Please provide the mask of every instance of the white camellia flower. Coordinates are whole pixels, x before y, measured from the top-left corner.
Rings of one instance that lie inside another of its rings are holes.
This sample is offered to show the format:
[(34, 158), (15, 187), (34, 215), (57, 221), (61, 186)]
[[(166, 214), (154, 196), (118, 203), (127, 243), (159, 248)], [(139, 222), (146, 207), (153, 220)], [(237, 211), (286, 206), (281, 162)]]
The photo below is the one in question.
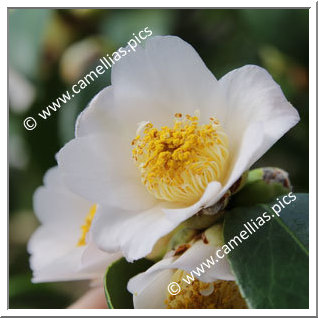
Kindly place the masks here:
[[(146, 272), (139, 274), (131, 279), (128, 284), (128, 290), (133, 294), (134, 308), (178, 308), (182, 309), (191, 308), (245, 308), (246, 304), (239, 291), (225, 254), (222, 254), (223, 258), (218, 258), (216, 254), (222, 243), (222, 225), (217, 224), (209, 229), (210, 242), (204, 242), (202, 239), (198, 240), (180, 256), (177, 249), (175, 253), (168, 253), (166, 257), (148, 269)], [(179, 247), (187, 246), (191, 244), (185, 244)]]
[(257, 66), (248, 65), (232, 71), (219, 80), (209, 71), (192, 46), (177, 37), (169, 36), (159, 36), (148, 39), (144, 47), (139, 46), (135, 52), (130, 52), (114, 65), (112, 71), (112, 85), (101, 91), (79, 117), (77, 123), (76, 138), (67, 144), (58, 154), (58, 162), (67, 185), (75, 192), (93, 202), (98, 202), (99, 206), (92, 225), (92, 232), (95, 241), (100, 248), (109, 252), (122, 251), (129, 262), (149, 254), (157, 240), (205, 207), (213, 206), (240, 177), (254, 163), (281, 137), (299, 121), (299, 116), (267, 71)]
[(102, 279), (107, 265), (120, 257), (120, 254), (109, 254), (98, 249), (91, 239), (89, 230), (91, 222), (96, 210), (96, 204), (90, 202), (71, 192), (64, 184), (60, 173), (57, 166), (48, 170), (44, 178), (44, 186), (37, 189), (34, 195), (34, 209), (37, 217), (41, 223), (40, 227), (33, 234), (28, 243), (28, 251), (31, 255), (30, 260), (30, 265), (33, 272), (33, 282), (41, 282), (71, 280), (92, 279)]

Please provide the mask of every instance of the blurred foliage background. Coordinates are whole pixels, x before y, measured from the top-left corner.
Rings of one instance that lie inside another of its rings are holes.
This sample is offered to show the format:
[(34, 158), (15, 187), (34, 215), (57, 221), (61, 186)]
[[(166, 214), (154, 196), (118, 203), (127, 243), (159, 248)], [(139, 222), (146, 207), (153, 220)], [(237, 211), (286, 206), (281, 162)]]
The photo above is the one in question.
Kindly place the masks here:
[(27, 131), (23, 126), (24, 117), (34, 116), (58, 97), (82, 76), (92, 69), (101, 57), (125, 45), (132, 35), (147, 26), (156, 34), (169, 34), (176, 35), (193, 45), (212, 72), (219, 78), (232, 69), (248, 64), (257, 64), (267, 69), (281, 86), (287, 98), (299, 111), (302, 121), (274, 146), (255, 166), (278, 166), (288, 171), (295, 191), (308, 192), (309, 158), (308, 102), (309, 10), (297, 9), (131, 9), (114, 10), (100, 9), (9, 9), (9, 162), (10, 166), (9, 195), (10, 226), (9, 231), (9, 308), (62, 308), (69, 305), (87, 289), (88, 282), (74, 282), (42, 284), (32, 284), (26, 249), (27, 240), (38, 224), (32, 211), (32, 198), (34, 190), (41, 185), (45, 171), (56, 164), (54, 157), (56, 152), (69, 140), (74, 137), (74, 125), (76, 117), (98, 91), (110, 84), (110, 71), (107, 72), (45, 121), (41, 120), (35, 130)]

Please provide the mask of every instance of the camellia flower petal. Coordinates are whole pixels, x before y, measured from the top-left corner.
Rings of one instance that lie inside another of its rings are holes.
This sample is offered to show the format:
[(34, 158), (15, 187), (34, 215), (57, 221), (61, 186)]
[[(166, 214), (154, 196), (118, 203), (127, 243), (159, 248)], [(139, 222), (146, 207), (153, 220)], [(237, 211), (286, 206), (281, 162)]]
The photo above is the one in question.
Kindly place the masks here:
[(205, 207), (213, 206), (241, 176), (247, 170), (280, 138), (299, 121), (298, 113), (286, 99), (279, 86), (265, 70), (257, 66), (247, 65), (231, 72), (219, 80), (209, 71), (192, 46), (177, 37), (169, 36), (149, 38), (144, 47), (139, 47), (116, 63), (112, 70), (112, 85), (101, 91), (78, 118), (76, 128), (76, 138), (66, 145), (58, 154), (58, 161), (66, 183), (72, 190), (90, 201), (100, 203), (91, 228), (96, 244), (105, 251), (113, 252), (122, 250), (129, 262), (149, 254), (157, 240)]
[(31, 255), (30, 260), (30, 265), (33, 272), (33, 282), (39, 282), (88, 279), (102, 279), (106, 266), (111, 262), (119, 258), (121, 253), (113, 254), (109, 254), (97, 248), (90, 236), (90, 226), (96, 210), (96, 204), (90, 202), (71, 192), (65, 185), (57, 167), (53, 167), (47, 172), (44, 178), (44, 186), (37, 189), (34, 195), (34, 210), (41, 224), (29, 240), (28, 247), (28, 251)]
[[(224, 308), (230, 308), (235, 303), (245, 306), (245, 302), (241, 296), (235, 283), (234, 282), (235, 278), (232, 273), (226, 257), (221, 258), (217, 258), (216, 253), (220, 246), (212, 242), (207, 243), (199, 239), (181, 255), (178, 255), (178, 249), (167, 254), (165, 258), (155, 264), (146, 271), (130, 279), (128, 286), (128, 290), (133, 294), (134, 308), (223, 308), (217, 306), (222, 306), (226, 303)], [(211, 228), (215, 236), (222, 237), (222, 226), (218, 224)], [(226, 291), (229, 287), (231, 291), (229, 295)], [(214, 264), (213, 266), (210, 259), (214, 259)], [(184, 244), (185, 248), (192, 244)], [(173, 287), (169, 289), (170, 283)], [(208, 264), (208, 267), (202, 264)], [(222, 298), (222, 304), (219, 303)], [(199, 274), (198, 278), (195, 273)], [(209, 265), (207, 259), (210, 261)]]

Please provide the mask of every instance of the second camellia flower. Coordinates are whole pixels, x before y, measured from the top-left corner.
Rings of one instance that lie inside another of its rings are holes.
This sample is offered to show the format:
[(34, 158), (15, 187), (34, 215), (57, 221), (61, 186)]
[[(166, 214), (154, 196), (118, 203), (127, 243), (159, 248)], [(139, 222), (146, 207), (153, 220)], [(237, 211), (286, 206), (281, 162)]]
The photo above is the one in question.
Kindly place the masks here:
[[(153, 308), (196, 309), (246, 308), (246, 304), (235, 282), (235, 278), (231, 271), (230, 266), (225, 257), (217, 259), (216, 252), (223, 243), (223, 228), (221, 224), (215, 224), (200, 236), (196, 236), (186, 244), (182, 244), (167, 253), (163, 259), (151, 267), (145, 272), (139, 274), (131, 279), (128, 284), (128, 290), (133, 294), (134, 308)], [(210, 262), (211, 258), (215, 258), (216, 262)]]
[(33, 274), (32, 282), (40, 282), (72, 280), (94, 279), (99, 284), (101, 284), (105, 269), (112, 262), (121, 257), (120, 253), (114, 254), (106, 253), (98, 249), (91, 238), (90, 231), (91, 221), (96, 211), (96, 205), (73, 193), (65, 186), (63, 179), (58, 167), (53, 167), (47, 171), (44, 177), (44, 185), (38, 188), (34, 195), (34, 210), (41, 224), (31, 237), (28, 244), (28, 251), (30, 254), (30, 264)]

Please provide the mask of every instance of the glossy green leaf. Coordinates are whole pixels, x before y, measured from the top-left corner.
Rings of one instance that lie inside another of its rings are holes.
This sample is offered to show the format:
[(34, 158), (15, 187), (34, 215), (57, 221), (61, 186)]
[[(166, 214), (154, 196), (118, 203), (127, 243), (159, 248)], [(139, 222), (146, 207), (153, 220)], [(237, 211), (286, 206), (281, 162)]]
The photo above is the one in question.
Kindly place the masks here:
[[(244, 224), (248, 226), (247, 221), (251, 224), (255, 231), (250, 228), (252, 234), (236, 246), (232, 243), (234, 247), (228, 255), (230, 263), (240, 289), (250, 308), (308, 308), (309, 286), (308, 218), (308, 194), (296, 194), (297, 199), (281, 210), (279, 218), (272, 210), (273, 205), (282, 202), (283, 195), (269, 204), (260, 204), (250, 207), (241, 207), (233, 209), (226, 213), (224, 227), (224, 241), (228, 245), (231, 239), (240, 235), (241, 230), (247, 230)], [(267, 221), (264, 217), (265, 212), (272, 218)], [(260, 216), (266, 222), (261, 226)], [(259, 226), (258, 230), (252, 223), (253, 221)]]
[(123, 257), (121, 259), (115, 262), (108, 267), (105, 274), (104, 282), (105, 294), (107, 302), (109, 308), (124, 309), (133, 308), (133, 299), (132, 294), (128, 292), (127, 288), (127, 284), (129, 279), (141, 272), (147, 270), (154, 263), (146, 259), (142, 259), (134, 262), (135, 263), (128, 263)]

